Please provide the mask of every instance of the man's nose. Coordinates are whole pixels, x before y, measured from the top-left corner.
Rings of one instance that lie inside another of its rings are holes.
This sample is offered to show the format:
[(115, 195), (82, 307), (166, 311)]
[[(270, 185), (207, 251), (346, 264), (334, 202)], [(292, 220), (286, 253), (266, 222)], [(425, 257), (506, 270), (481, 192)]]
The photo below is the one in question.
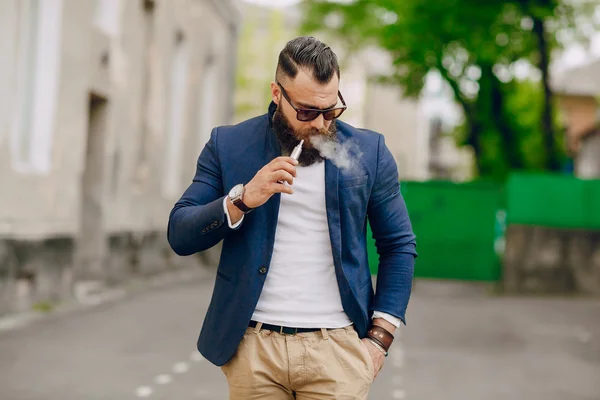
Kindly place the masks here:
[(324, 114), (319, 114), (319, 116), (310, 123), (311, 127), (314, 128), (319, 129), (319, 130), (324, 128), (325, 122), (323, 115)]

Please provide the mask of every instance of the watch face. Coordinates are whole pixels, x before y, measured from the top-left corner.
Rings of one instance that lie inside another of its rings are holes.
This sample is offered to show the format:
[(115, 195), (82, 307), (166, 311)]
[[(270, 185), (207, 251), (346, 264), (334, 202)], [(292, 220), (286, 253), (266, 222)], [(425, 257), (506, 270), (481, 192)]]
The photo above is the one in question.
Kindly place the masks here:
[(232, 188), (229, 194), (230, 199), (234, 200), (235, 199), (239, 198), (242, 195), (243, 191), (243, 185), (239, 184)]

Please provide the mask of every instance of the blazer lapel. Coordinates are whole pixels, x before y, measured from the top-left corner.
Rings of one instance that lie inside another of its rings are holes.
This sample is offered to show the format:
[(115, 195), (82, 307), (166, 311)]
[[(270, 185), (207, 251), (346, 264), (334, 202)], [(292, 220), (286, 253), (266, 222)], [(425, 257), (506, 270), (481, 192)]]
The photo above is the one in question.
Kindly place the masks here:
[(341, 268), (342, 264), (341, 259), (341, 234), (340, 211), (339, 207), (340, 200), (338, 184), (339, 170), (337, 166), (327, 159), (325, 162), (325, 190), (327, 217), (334, 262), (337, 271), (342, 272)]

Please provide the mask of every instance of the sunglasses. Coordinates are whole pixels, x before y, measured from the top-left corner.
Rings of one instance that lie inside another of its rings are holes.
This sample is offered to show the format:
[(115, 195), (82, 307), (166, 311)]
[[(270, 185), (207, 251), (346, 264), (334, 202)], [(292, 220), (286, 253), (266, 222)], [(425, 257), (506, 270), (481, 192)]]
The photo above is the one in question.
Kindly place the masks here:
[(324, 120), (330, 121), (334, 119), (339, 118), (342, 114), (347, 108), (346, 104), (344, 100), (340, 91), (338, 89), (338, 95), (342, 103), (342, 107), (339, 107), (322, 110), (318, 109), (307, 109), (297, 108), (292, 102), (289, 96), (283, 87), (280, 83), (276, 81), (277, 84), (280, 88), (283, 96), (294, 110), (296, 111), (298, 120), (303, 122), (307, 122), (312, 121), (319, 117), (322, 113)]

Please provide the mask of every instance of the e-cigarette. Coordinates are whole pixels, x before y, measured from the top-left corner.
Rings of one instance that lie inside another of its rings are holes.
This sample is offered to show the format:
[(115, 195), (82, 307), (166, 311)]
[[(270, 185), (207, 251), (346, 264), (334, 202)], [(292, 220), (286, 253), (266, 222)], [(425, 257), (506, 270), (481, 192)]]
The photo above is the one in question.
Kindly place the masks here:
[[(298, 161), (299, 158), (302, 152), (302, 146), (304, 142), (304, 140), (301, 140), (299, 144), (294, 148), (290, 156), (292, 158), (297, 161)], [(282, 184), (285, 182), (283, 181), (278, 181), (278, 183)]]
[(299, 144), (294, 148), (290, 156), (292, 158), (298, 161), (300, 156), (302, 152), (302, 146), (304, 142), (304, 140), (301, 140)]

